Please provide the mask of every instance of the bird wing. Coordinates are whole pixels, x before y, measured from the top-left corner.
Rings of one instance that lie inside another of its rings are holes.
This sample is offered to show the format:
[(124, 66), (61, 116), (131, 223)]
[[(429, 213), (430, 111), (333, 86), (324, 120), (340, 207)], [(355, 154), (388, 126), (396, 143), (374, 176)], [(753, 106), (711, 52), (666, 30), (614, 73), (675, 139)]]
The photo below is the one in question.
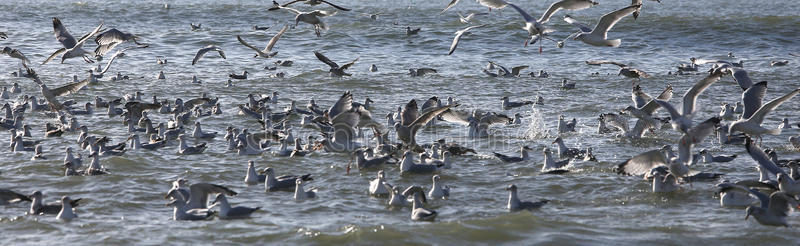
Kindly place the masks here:
[(797, 201), (786, 193), (781, 191), (777, 192), (771, 193), (767, 208), (770, 213), (775, 214), (781, 216), (786, 216), (790, 210), (790, 204), (792, 208), (793, 207), (797, 207)]
[(352, 94), (348, 91), (347, 91), (338, 99), (336, 103), (335, 102), (328, 111), (329, 117), (334, 118), (339, 114), (352, 110), (353, 98)]
[(451, 0), (450, 4), (449, 2), (448, 5), (439, 13), (441, 14), (445, 12), (449, 9), (456, 5), (460, 0)]
[(620, 174), (634, 175), (638, 176), (643, 175), (648, 172), (654, 167), (667, 164), (667, 161), (663, 153), (659, 150), (651, 150), (635, 156), (623, 162), (618, 165), (617, 173)]
[(625, 64), (613, 61), (605, 60), (587, 60), (586, 63), (588, 65), (595, 65), (610, 64), (618, 66), (622, 68), (628, 66)]
[(521, 70), (528, 68), (530, 66), (524, 65), (526, 66), (520, 66), (512, 67), (512, 69), (511, 71), (513, 75), (517, 76), (519, 75)]
[(406, 126), (408, 126), (419, 117), (419, 108), (418, 108), (416, 100), (412, 99), (407, 103), (401, 111), (401, 125)]
[(215, 50), (216, 50), (223, 59), (226, 59), (226, 56), (224, 52), (221, 48), (215, 46), (214, 49)]
[(314, 10), (315, 11), (311, 11), (309, 14), (319, 17), (326, 17), (335, 15), (338, 12), (334, 11)]
[(607, 32), (620, 20), (624, 17), (633, 13), (633, 12), (642, 5), (632, 5), (609, 13), (602, 16), (596, 26), (592, 30), (592, 35), (602, 35), (603, 38), (607, 38)]
[(350, 11), (350, 9), (338, 6), (334, 4), (324, 0), (321, 0), (321, 2), (325, 3), (337, 9), (344, 11)]
[(489, 125), (501, 123), (507, 123), (512, 121), (513, 119), (507, 116), (502, 114), (492, 113), (492, 114), (485, 116), (480, 119), (480, 123)]
[[(643, 106), (640, 110), (641, 110), (646, 113), (651, 114), (652, 114), (658, 109), (660, 105), (656, 102), (652, 100), (651, 100)], [(673, 88), (670, 83), (668, 85), (657, 98), (657, 99), (666, 101), (670, 100), (673, 94)]]
[(209, 98), (194, 98), (183, 103), (186, 108), (193, 108), (198, 105), (201, 105), (207, 103), (212, 100)]
[(732, 75), (734, 79), (739, 85), (743, 90), (750, 88), (753, 84), (752, 80), (749, 77), (749, 76), (745, 69), (735, 68), (732, 67), (728, 69), (731, 70)]
[(466, 28), (458, 31), (454, 33), (456, 34), (450, 47), (448, 55), (452, 54), (455, 50), (460, 40), (464, 33), (465, 33), (471, 29), (481, 27), (486, 25), (484, 24), (485, 25), (481, 25), (471, 26)]
[(326, 64), (332, 68), (339, 68), (339, 65), (332, 61), (321, 53), (314, 51), (314, 53), (317, 58), (317, 59)]
[(525, 11), (514, 4), (509, 3), (508, 5), (515, 9), (524, 19), (527, 22), (532, 23), (536, 22), (536, 19), (531, 16)]
[(774, 109), (786, 101), (790, 99), (799, 93), (800, 93), (800, 88), (795, 89), (781, 97), (774, 99), (760, 107), (747, 121), (753, 121), (760, 125), (763, 121), (766, 115)]
[(43, 61), (42, 65), (43, 65), (51, 61), (57, 57), (58, 55), (63, 54), (66, 50), (67, 49), (62, 47), (49, 56), (46, 60)]
[(99, 45), (106, 45), (114, 43), (124, 42), (125, 41), (124, 36), (126, 35), (122, 32), (114, 28), (112, 28), (98, 35), (95, 39), (96, 44)]
[(459, 105), (457, 104), (453, 104), (449, 105), (446, 105), (430, 111), (421, 115), (408, 126), (412, 129), (412, 135), (414, 135), (418, 129), (425, 125), (431, 120), (435, 118), (442, 113), (453, 107), (457, 107)]
[(769, 206), (770, 201), (770, 197), (763, 193), (755, 189), (751, 189), (743, 186), (742, 185), (727, 183), (719, 183), (721, 184), (716, 185), (722, 189), (737, 189), (751, 194), (755, 197), (759, 199), (761, 203), (761, 207), (766, 208)]
[(438, 97), (434, 96), (425, 101), (421, 107), (421, 108), (420, 112), (424, 114), (436, 108), (440, 104), (439, 101)]
[(356, 111), (350, 111), (339, 114), (331, 120), (334, 131), (334, 135), (333, 139), (338, 142), (344, 140), (348, 142), (352, 141), (355, 137), (354, 127), (358, 125), (360, 117), (359, 113)]
[(669, 112), (671, 119), (676, 119), (680, 117), (681, 117), (681, 115), (674, 106), (672, 106), (669, 102), (663, 101), (659, 99), (653, 99), (657, 104), (663, 107)]
[(768, 81), (765, 81), (754, 84), (745, 90), (742, 94), (742, 100), (744, 108), (742, 115), (742, 119), (748, 119), (762, 106), (762, 102), (767, 90)]
[(488, 61), (494, 65), (494, 66), (498, 67), (506, 73), (504, 74), (510, 74), (510, 71), (503, 66), (494, 62), (490, 61)]
[(561, 0), (550, 5), (548, 9), (545, 12), (540, 18), (537, 22), (544, 23), (549, 21), (552, 15), (562, 9), (576, 10), (580, 10), (585, 9), (591, 7), (597, 3), (590, 1), (585, 1), (581, 0), (577, 1), (573, 0)]
[(101, 29), (104, 24), (102, 21), (95, 29), (83, 36), (77, 41), (76, 45), (81, 45), (101, 31)]
[(682, 114), (685, 116), (691, 114), (695, 111), (697, 97), (707, 88), (721, 78), (722, 73), (715, 71), (694, 85), (684, 94), (683, 101), (683, 110)]
[(77, 40), (71, 35), (63, 25), (60, 19), (54, 17), (52, 21), (53, 21), (54, 34), (58, 41), (67, 49), (69, 49), (73, 47), (77, 44)]
[(112, 63), (116, 60), (116, 58), (124, 56), (126, 51), (131, 49), (138, 48), (145, 48), (149, 46), (132, 46), (116, 52), (110, 59), (107, 64), (102, 71), (100, 71), (99, 75), (102, 75), (106, 73), (110, 67)]
[(563, 19), (564, 19), (564, 21), (569, 23), (576, 27), (583, 32), (592, 32), (592, 29), (590, 28), (585, 24), (573, 18), (569, 15), (565, 15)]
[(195, 65), (199, 60), (200, 59), (208, 52), (213, 48), (205, 47), (200, 49), (199, 49), (196, 54), (192, 62), (192, 65)]
[(469, 124), (469, 120), (471, 116), (471, 113), (461, 110), (451, 109), (446, 111), (441, 114), (443, 120), (450, 122), (464, 124), (464, 125), (468, 125)]
[(449, 50), (448, 55), (451, 55), (455, 50), (456, 49), (461, 37), (463, 36), (464, 32), (465, 31), (461, 30), (454, 33), (456, 34), (452, 42)]
[(359, 60), (359, 58), (355, 58), (354, 60), (341, 66), (340, 68), (343, 70), (345, 70), (352, 66), (353, 65)]
[(505, 7), (507, 5), (513, 5), (502, 0), (477, 0), (480, 4), (487, 7), (492, 8), (500, 9)]
[(53, 95), (56, 96), (63, 96), (71, 94), (76, 92), (87, 85), (91, 80), (87, 78), (79, 82), (69, 84), (56, 88), (50, 90)]
[(296, 0), (291, 2), (290, 2), (282, 6), (277, 6), (277, 8), (282, 9), (284, 9), (294, 13), (295, 14), (300, 14), (303, 13), (295, 9), (288, 7), (284, 7), (295, 2), (301, 1), (303, 0)]
[(752, 139), (748, 137), (745, 142), (745, 147), (748, 153), (752, 158), (761, 168), (766, 170), (774, 174), (779, 174), (788, 175), (784, 170), (779, 167), (773, 162), (772, 162), (767, 154), (752, 141)]
[(284, 25), (284, 27), (277, 33), (271, 38), (265, 49), (268, 52), (270, 52), (280, 38), (288, 29), (288, 25)]
[(237, 40), (243, 45), (260, 53), (262, 51), (260, 50), (254, 46), (248, 43), (239, 36), (241, 35), (237, 35)]

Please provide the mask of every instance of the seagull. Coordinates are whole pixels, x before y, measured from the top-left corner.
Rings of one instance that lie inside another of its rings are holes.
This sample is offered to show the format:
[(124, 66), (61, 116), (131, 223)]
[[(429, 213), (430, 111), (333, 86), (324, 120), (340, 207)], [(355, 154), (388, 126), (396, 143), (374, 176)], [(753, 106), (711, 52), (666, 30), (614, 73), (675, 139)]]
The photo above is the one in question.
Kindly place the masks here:
[[(732, 123), (729, 128), (729, 133), (732, 134), (738, 131), (745, 133), (753, 137), (759, 137), (764, 134), (768, 134), (775, 135), (779, 134), (782, 130), (781, 128), (769, 129), (762, 127), (761, 125), (766, 115), (774, 109), (790, 99), (799, 93), (800, 93), (800, 88), (793, 90), (781, 97), (774, 99), (760, 107), (749, 117), (745, 118), (745, 113), (742, 118)], [(754, 108), (757, 106), (747, 107), (760, 102), (761, 98), (757, 96), (751, 97), (747, 97), (743, 93), (743, 103), (745, 104), (745, 108)]]
[(438, 73), (436, 69), (430, 68), (410, 68), (408, 74), (412, 77), (417, 77), (424, 76), (427, 74), (433, 74)]
[(777, 175), (777, 179), (779, 183), (779, 188), (781, 191), (786, 193), (791, 196), (796, 196), (800, 195), (800, 182), (797, 182), (786, 174), (782, 173), (778, 173)]
[(78, 57), (83, 57), (87, 63), (94, 63), (87, 55), (93, 55), (94, 53), (82, 49), (83, 44), (90, 38), (97, 34), (103, 26), (102, 22), (92, 31), (77, 40), (68, 32), (59, 19), (54, 17), (53, 20), (53, 26), (56, 39), (65, 47), (60, 49), (59, 49), (52, 54), (42, 63), (43, 65), (54, 59), (56, 56), (61, 55), (61, 63), (63, 63), (66, 59)]
[(243, 40), (238, 34), (236, 39), (243, 45), (254, 50), (257, 54), (253, 57), (258, 57), (269, 58), (274, 57), (279, 52), (271, 52), (272, 48), (274, 47), (278, 40), (288, 29), (288, 25), (284, 25), (284, 27), (276, 34), (272, 37), (265, 48), (261, 50)]
[(789, 62), (788, 60), (784, 60), (782, 61), (772, 61), (770, 62), (770, 66), (786, 66)]
[(662, 193), (673, 192), (677, 190), (680, 186), (677, 181), (677, 180), (673, 174), (669, 173), (664, 174), (664, 173), (657, 171), (653, 171), (652, 178), (653, 178), (652, 185), (652, 192), (657, 193)]
[(66, 196), (63, 196), (61, 200), (61, 209), (59, 213), (57, 214), (56, 218), (63, 221), (69, 221), (73, 219), (78, 217), (73, 211), (72, 205), (71, 205), (73, 201), (70, 197)]
[(6, 46), (7, 47), (3, 47), (0, 51), (0, 54), (5, 55), (6, 55), (13, 58), (20, 59), (22, 63), (23, 67), (27, 68), (27, 64), (31, 63), (27, 57), (20, 51), (18, 49), (14, 49)]
[(536, 202), (522, 201), (518, 198), (517, 191), (517, 186), (511, 183), (505, 190), (509, 191), (509, 196), (507, 205), (507, 209), (512, 212), (515, 212), (521, 210), (531, 210), (540, 208), (550, 201), (548, 200), (541, 200)]
[(187, 192), (182, 187), (186, 181), (185, 179), (179, 179), (173, 183), (173, 188), (165, 194), (165, 199), (170, 197), (180, 202), (175, 204), (177, 208), (181, 208), (185, 211), (196, 209), (207, 209), (208, 196), (211, 194), (224, 194), (227, 196), (236, 196), (238, 193), (224, 186), (207, 183), (198, 183), (190, 185), (188, 189), (188, 197), (186, 197)]
[(46, 99), (50, 106), (52, 110), (56, 111), (60, 110), (64, 108), (64, 106), (56, 100), (56, 96), (63, 96), (71, 94), (76, 92), (87, 85), (92, 80), (87, 79), (74, 83), (69, 84), (53, 89), (49, 89), (46, 84), (43, 83), (37, 73), (32, 69), (28, 67), (28, 72), (35, 83), (40, 86), (42, 95)]
[[(632, 5), (615, 11), (602, 16), (596, 26), (592, 29), (588, 28), (585, 24), (579, 22), (567, 14), (564, 18), (565, 21), (577, 27), (581, 31), (570, 35), (567, 39), (573, 36), (573, 40), (580, 40), (589, 45), (597, 46), (618, 47), (621, 43), (621, 39), (607, 40), (607, 32), (620, 20), (626, 16), (631, 14), (637, 10), (642, 5)], [(559, 43), (559, 47), (563, 47), (563, 42)]]
[(217, 194), (209, 209), (219, 205), (219, 211), (216, 215), (221, 219), (240, 219), (249, 218), (252, 213), (260, 209), (262, 207), (256, 207), (254, 208), (242, 206), (231, 207), (225, 195), (226, 194)]
[(421, 187), (417, 186), (413, 186), (408, 189), (403, 193), (405, 194), (409, 192), (413, 196), (412, 207), (411, 219), (415, 221), (433, 221), (438, 214), (436, 211), (424, 208), (423, 203), (427, 202), (424, 191)]
[(370, 181), (369, 192), (370, 195), (375, 196), (387, 196), (390, 194), (389, 191), (384, 184), (386, 182), (385, 179), (385, 172), (382, 170), (380, 170), (376, 179)]
[(190, 23), (191, 30), (194, 31), (198, 31), (202, 29), (202, 23), (196, 23), (198, 24), (192, 23)]
[(322, 21), (321, 17), (329, 17), (337, 13), (334, 11), (330, 11), (316, 10), (308, 12), (302, 12), (295, 9), (278, 5), (277, 2), (273, 1), (277, 8), (281, 9), (285, 9), (296, 14), (295, 19), (295, 26), (301, 21), (309, 24), (314, 25), (316, 37), (321, 37), (320, 30), (328, 30), (329, 28), (327, 24)]
[(786, 220), (788, 213), (791, 209), (790, 207), (797, 207), (797, 201), (785, 192), (775, 192), (770, 195), (762, 193), (754, 189), (750, 189), (739, 185), (731, 184), (726, 185), (726, 186), (747, 192), (756, 197), (760, 200), (760, 206), (749, 205), (746, 209), (746, 215), (745, 220), (749, 218), (752, 215), (760, 224), (774, 226), (789, 226)]
[(441, 178), (439, 175), (433, 175), (432, 178), (432, 186), (428, 194), (428, 198), (429, 197), (432, 199), (448, 199), (450, 194), (450, 188), (449, 186), (443, 185), (439, 182)]
[[(276, 10), (282, 8), (280, 7), (285, 7), (294, 3), (298, 2), (302, 2), (312, 6), (318, 5), (322, 3), (324, 3), (330, 5), (330, 6), (343, 11), (350, 11), (350, 9), (344, 8), (324, 0), (293, 0), (293, 1), (286, 3), (282, 5), (273, 7), (268, 10)], [(272, 1), (276, 5), (278, 5), (277, 2)]]
[(400, 163), (401, 174), (406, 173), (430, 173), (437, 172), (439, 169), (444, 167), (444, 163), (434, 164), (423, 164), (425, 163), (419, 164), (413, 162), (413, 156), (411, 151), (406, 151), (403, 156), (403, 158)]
[(501, 98), (502, 102), (502, 109), (504, 110), (508, 110), (519, 107), (527, 105), (534, 104), (534, 102), (529, 100), (510, 102), (508, 96), (503, 96), (505, 97)]
[(493, 151), (494, 156), (501, 160), (502, 161), (508, 163), (513, 163), (517, 162), (526, 161), (530, 159), (529, 155), (527, 151), (532, 149), (530, 147), (526, 146), (522, 146), (520, 149), (520, 157), (508, 156), (500, 153), (494, 152)]
[(406, 35), (409, 36), (413, 35), (417, 35), (421, 29), (422, 28), (415, 28), (413, 29), (409, 26), (407, 26), (406, 29)]
[(311, 189), (307, 191), (304, 188), (302, 179), (296, 179), (295, 181), (296, 187), (295, 185), (294, 198), (296, 201), (300, 201), (316, 197), (316, 189)]
[(340, 77), (345, 76), (350, 76), (353, 74), (346, 73), (345, 70), (346, 70), (354, 64), (360, 58), (356, 58), (352, 61), (341, 66), (334, 62), (322, 54), (316, 51), (314, 51), (314, 53), (317, 58), (317, 59), (331, 67), (329, 69), (331, 77), (332, 76)]
[[(553, 32), (553, 30), (545, 28), (542, 23), (535, 19), (526, 12), (517, 6), (513, 4), (508, 3), (508, 5), (515, 9), (522, 16), (526, 23), (523, 29), (528, 32), (528, 39), (525, 39), (524, 46), (527, 46), (529, 42), (534, 43), (538, 41), (539, 39), (543, 38), (556, 42), (544, 36), (544, 35), (548, 33)], [(541, 43), (540, 44), (540, 54), (542, 50)]]
[(127, 33), (122, 32), (114, 28), (108, 30), (97, 35), (95, 39), (96, 44), (98, 45), (94, 52), (96, 56), (103, 56), (107, 53), (112, 50), (117, 46), (127, 41), (132, 40), (135, 44), (140, 46), (145, 45), (136, 41), (137, 36), (133, 34)]
[(468, 138), (481, 138), (489, 136), (488, 129), (491, 125), (498, 124), (506, 124), (512, 122), (514, 120), (506, 115), (488, 112), (484, 113), (479, 113), (477, 109), (472, 111), (472, 114), (462, 110), (451, 109), (442, 113), (441, 118), (445, 121), (462, 124), (468, 126)]
[(545, 157), (543, 166), (542, 167), (541, 172), (544, 173), (562, 173), (567, 170), (562, 169), (566, 166), (569, 165), (570, 159), (567, 159), (556, 161), (552, 158), (550, 149), (548, 148), (544, 148), (543, 151)]
[(558, 157), (559, 159), (570, 158), (574, 158), (583, 159), (584, 155), (587, 155), (586, 151), (582, 151), (578, 149), (574, 148), (570, 148), (565, 145), (563, 140), (561, 137), (557, 137), (552, 143), (553, 144), (558, 144)]
[(226, 57), (224, 51), (220, 48), (214, 45), (209, 45), (198, 50), (194, 58), (193, 57), (192, 65), (194, 65), (207, 53), (211, 51), (217, 51), (222, 58), (226, 60)]
[(183, 205), (185, 201), (181, 198), (182, 199), (176, 199), (165, 205), (174, 207), (173, 212), (173, 220), (205, 220), (214, 215), (214, 212), (211, 210), (204, 210), (196, 212), (190, 213), (187, 211), (190, 210)]
[(617, 76), (621, 75), (630, 78), (634, 78), (638, 79), (643, 78), (650, 78), (651, 76), (645, 72), (641, 70), (634, 68), (630, 67), (625, 64), (617, 62), (604, 60), (590, 60), (585, 62), (588, 65), (596, 65), (598, 66), (604, 64), (610, 64), (615, 65), (621, 67)]
[[(62, 205), (58, 202), (45, 204), (43, 201), (43, 195), (41, 191), (34, 191), (31, 195), (27, 196), (22, 196), (26, 198), (18, 198), (24, 200), (31, 200), (31, 206), (27, 214), (33, 215), (50, 214), (58, 214), (62, 209)], [(71, 200), (69, 205), (72, 207), (76, 207), (80, 205), (80, 199)]]
[(450, 47), (448, 55), (451, 55), (455, 50), (458, 45), (460, 40), (462, 36), (470, 30), (474, 28), (477, 28), (485, 26), (487, 24), (482, 24), (484, 25), (480, 25), (470, 26), (464, 29), (455, 32), (455, 34), (456, 34)]
[(725, 162), (729, 162), (733, 160), (737, 157), (737, 155), (723, 156), (713, 156), (709, 151), (705, 149), (701, 149), (699, 153), (700, 154), (702, 158), (704, 163), (708, 163), (717, 162), (721, 163)]
[(302, 176), (289, 175), (285, 175), (276, 177), (274, 171), (271, 167), (266, 167), (263, 172), (266, 176), (265, 184), (265, 188), (267, 192), (274, 191), (290, 191), (296, 187), (296, 180), (310, 181), (314, 179), (311, 178), (311, 174), (302, 175)]
[(178, 153), (183, 155), (194, 154), (201, 154), (207, 148), (206, 143), (201, 143), (197, 145), (191, 146), (187, 146), (185, 138), (183, 134), (182, 134), (177, 137), (177, 138), (179, 142), (179, 146)]

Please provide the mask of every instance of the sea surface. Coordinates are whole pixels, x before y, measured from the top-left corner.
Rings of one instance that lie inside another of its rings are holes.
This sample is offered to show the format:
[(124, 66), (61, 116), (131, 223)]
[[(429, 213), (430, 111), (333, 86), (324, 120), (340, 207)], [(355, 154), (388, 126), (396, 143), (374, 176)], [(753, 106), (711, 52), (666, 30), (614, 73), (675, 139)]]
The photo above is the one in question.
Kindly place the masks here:
[[(667, 75), (690, 57), (742, 61), (753, 81), (768, 81), (767, 101), (799, 87), (800, 59), (787, 54), (800, 52), (800, 7), (793, 1), (645, 1), (640, 18), (625, 17), (608, 34), (623, 41), (619, 48), (593, 47), (570, 39), (561, 50), (551, 42), (522, 47), (526, 37), (521, 16), (511, 8), (490, 11), (472, 0), (465, 0), (443, 14), (438, 14), (449, 1), (340, 0), (332, 2), (354, 9), (325, 18), (331, 29), (316, 37), (310, 25), (302, 23), (287, 31), (274, 48), (280, 53), (272, 59), (253, 58), (254, 52), (236, 42), (236, 35), (261, 48), (283, 24), (294, 25), (293, 14), (286, 11), (267, 11), (269, 1), (196, 0), (178, 1), (112, 1), (0, 0), (0, 31), (9, 34), (0, 44), (21, 50), (33, 61), (35, 69), (51, 88), (71, 82), (73, 74), (83, 78), (92, 66), (78, 59), (39, 64), (61, 46), (53, 36), (51, 17), (58, 17), (76, 38), (100, 24), (138, 35), (150, 48), (132, 50), (114, 63), (104, 79), (60, 100), (91, 101), (98, 95), (108, 100), (141, 90), (146, 101), (156, 95), (159, 99), (194, 98), (204, 93), (220, 99), (224, 114), (201, 118), (205, 130), (224, 133), (226, 127), (261, 129), (254, 119), (238, 114), (237, 105), (247, 103), (247, 95), (280, 92), (280, 110), (294, 98), (302, 108), (311, 97), (326, 108), (348, 89), (360, 103), (368, 96), (375, 101), (371, 114), (379, 121), (413, 98), (421, 102), (432, 96), (457, 98), (463, 110), (478, 109), (524, 116), (523, 125), (491, 127), (491, 138), (467, 139), (465, 126), (443, 122), (420, 131), (417, 142), (427, 143), (442, 138), (476, 149), (479, 154), (454, 157), (454, 168), (441, 171), (442, 182), (452, 187), (450, 200), (433, 201), (426, 206), (439, 212), (435, 223), (410, 221), (410, 208), (387, 209), (387, 200), (369, 197), (367, 189), (377, 170), (346, 172), (347, 154), (318, 152), (303, 158), (276, 157), (269, 153), (259, 156), (240, 156), (227, 150), (222, 136), (208, 142), (209, 148), (201, 155), (177, 156), (175, 143), (158, 151), (130, 150), (124, 156), (101, 159), (111, 175), (66, 178), (61, 166), (65, 147), (77, 148), (77, 131), (58, 138), (44, 138), (44, 122), (53, 121), (40, 112), (29, 112), (25, 117), (36, 139), (42, 139), (46, 160), (30, 161), (32, 154), (0, 150), (0, 187), (27, 193), (40, 189), (49, 203), (65, 195), (84, 200), (76, 210), (79, 218), (66, 224), (50, 216), (27, 216), (28, 203), (0, 206), (0, 245), (97, 244), (177, 245), (238, 244), (323, 245), (340, 244), (387, 245), (538, 244), (563, 245), (630, 245), (653, 244), (680, 245), (771, 245), (800, 243), (798, 213), (788, 215), (790, 228), (762, 226), (753, 219), (745, 220), (745, 209), (720, 208), (713, 183), (694, 183), (668, 195), (651, 193), (651, 184), (640, 177), (616, 175), (613, 167), (634, 155), (669, 144), (675, 144), (679, 136), (674, 130), (661, 130), (635, 141), (597, 132), (598, 114), (616, 112), (631, 104), (630, 89), (634, 81), (652, 96), (657, 94), (670, 82), (676, 90), (672, 103), (680, 103), (686, 90), (705, 76), (706, 64), (697, 75)], [(228, 200), (234, 205), (262, 207), (250, 220), (174, 221), (164, 195), (176, 178), (224, 185), (240, 193)], [(243, 182), (248, 160), (254, 160), (258, 168), (273, 167), (278, 175), (312, 173), (319, 198), (296, 203), (289, 192), (265, 192), (263, 185), (248, 186)], [(559, 115), (578, 120), (577, 132), (561, 134), (568, 146), (593, 148), (599, 162), (572, 161), (566, 175), (540, 175), (544, 147), (552, 148)], [(759, 178), (754, 163), (742, 146), (722, 145), (711, 136), (694, 149), (706, 148), (715, 154), (739, 154), (732, 163), (692, 165), (693, 170), (725, 173), (728, 180)], [(718, 114), (721, 103), (734, 103), (741, 98), (741, 90), (729, 75), (707, 89), (699, 98), (695, 123)], [(560, 18), (567, 13), (591, 26), (604, 14), (626, 6), (631, 1), (613, 0), (582, 11), (559, 11), (548, 24), (557, 40), (577, 30)], [(75, 116), (94, 135), (108, 135), (116, 143), (128, 137), (120, 117), (109, 118), (101, 108), (93, 116)], [(41, 97), (38, 87), (28, 79), (10, 76), (20, 66), (18, 61), (5, 56), (0, 57), (0, 85), (20, 84), (24, 93)], [(516, 183), (522, 200), (550, 199), (550, 203), (537, 211), (510, 213), (505, 208), (508, 195), (505, 186)], [(585, 60), (606, 59), (626, 63), (653, 75), (641, 81), (617, 76), (616, 66), (586, 66)], [(800, 158), (786, 139), (799, 133), (796, 126), (776, 136), (764, 136), (762, 146), (776, 149), (782, 158)], [(768, 115), (763, 125), (775, 128), (785, 116), (794, 124), (799, 122), (800, 98), (793, 98)], [(473, 23), (486, 25), (464, 36), (455, 54), (446, 55), (455, 31), (467, 27), (458, 20), (457, 13), (480, 12)], [(430, 175), (400, 175), (397, 166), (384, 166), (389, 183), (405, 187), (415, 184), (430, 187)], [(481, 71), (490, 60), (508, 67), (528, 65), (521, 78), (490, 78)], [(340, 65), (358, 57), (347, 78), (329, 78), (327, 66), (317, 60), (311, 51), (319, 51)], [(491, 156), (493, 152), (515, 155), (523, 144), (532, 147), (532, 160), (508, 165)], [(502, 111), (500, 99), (505, 95), (516, 101), (543, 96), (545, 105)], [(228, 59), (209, 53), (194, 66), (190, 63), (197, 50), (211, 43), (224, 49)], [(552, 1), (515, 1), (534, 16), (539, 16)], [(439, 73), (423, 77), (408, 77), (408, 68), (434, 67)], [(247, 80), (234, 81), (234, 87), (224, 87), (230, 73), (241, 74), (245, 69), (250, 73)], [(272, 71), (263, 69), (277, 60), (292, 60), (295, 64)], [(295, 126), (294, 136), (320, 135), (311, 130)], [(560, 90), (562, 78), (577, 83), (576, 90)], [(528, 72), (548, 71), (550, 78), (529, 78)], [(118, 72), (133, 79), (119, 82), (107, 81)], [(405, 27), (421, 27), (420, 35), (406, 36)], [(790, 60), (786, 67), (769, 67), (772, 60)], [(151, 113), (154, 122), (165, 122), (170, 116)], [(191, 31), (189, 23), (202, 23), (202, 31)], [(167, 65), (156, 64), (156, 55), (168, 58)], [(267, 31), (254, 31), (252, 25), (273, 27)], [(375, 21), (362, 13), (381, 13)], [(203, 82), (199, 85), (190, 83), (194, 74)], [(164, 71), (167, 80), (156, 80), (159, 71)], [(294, 4), (297, 9), (308, 10), (308, 5)], [(268, 77), (282, 71), (285, 78)], [(0, 139), (7, 140), (9, 132), (1, 132)], [(367, 71), (373, 63), (379, 71)], [(85, 47), (95, 49), (91, 39)]]

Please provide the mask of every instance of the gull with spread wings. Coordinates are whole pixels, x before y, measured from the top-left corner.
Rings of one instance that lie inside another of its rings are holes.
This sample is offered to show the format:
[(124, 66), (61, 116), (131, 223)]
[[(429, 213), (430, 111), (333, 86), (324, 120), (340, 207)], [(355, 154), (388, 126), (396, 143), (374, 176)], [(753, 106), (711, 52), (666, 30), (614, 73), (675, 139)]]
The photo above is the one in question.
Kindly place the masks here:
[(103, 56), (112, 50), (117, 46), (127, 41), (133, 41), (137, 45), (143, 46), (147, 46), (147, 45), (140, 43), (136, 40), (137, 36), (133, 34), (129, 33), (125, 33), (113, 28), (97, 35), (95, 39), (96, 44), (98, 45), (94, 52), (96, 56)]
[(586, 61), (586, 65), (592, 65), (599, 66), (603, 64), (610, 64), (615, 65), (621, 67), (617, 76), (621, 75), (630, 78), (634, 78), (638, 79), (643, 78), (647, 78), (652, 77), (644, 71), (634, 68), (630, 67), (625, 64), (617, 62), (605, 60), (590, 60)]
[[(580, 31), (571, 35), (565, 39), (573, 38), (573, 40), (579, 40), (585, 43), (593, 46), (608, 47), (618, 47), (621, 43), (621, 39), (615, 39), (611, 40), (607, 39), (608, 31), (619, 21), (626, 16), (631, 14), (638, 9), (642, 5), (632, 5), (609, 13), (602, 16), (594, 28), (590, 28), (584, 24), (567, 15), (564, 18), (565, 21), (577, 27)], [(563, 47), (563, 41), (559, 43), (559, 47)]]
[(318, 5), (322, 3), (328, 4), (329, 5), (337, 9), (344, 11), (350, 11), (350, 9), (338, 6), (334, 4), (324, 0), (293, 0), (293, 1), (280, 5), (277, 2), (273, 1), (273, 2), (275, 6), (269, 9), (270, 10), (276, 10), (281, 8), (282, 7), (286, 7), (294, 3), (301, 2), (305, 3), (312, 6)]
[(329, 69), (331, 76), (339, 77), (346, 76), (350, 76), (353, 74), (346, 73), (345, 70), (346, 70), (354, 64), (360, 58), (357, 58), (352, 61), (341, 66), (334, 62), (322, 54), (316, 51), (314, 51), (315, 56), (321, 61), (331, 67)]
[(319, 37), (321, 37), (320, 30), (328, 30), (329, 28), (327, 24), (322, 21), (321, 17), (329, 17), (337, 13), (334, 11), (330, 11), (316, 10), (308, 12), (302, 12), (292, 8), (281, 6), (274, 2), (278, 9), (285, 9), (292, 12), (296, 14), (295, 19), (295, 26), (301, 21), (309, 24), (314, 25), (315, 30), (315, 34)]
[(205, 47), (200, 49), (196, 54), (192, 62), (192, 65), (194, 65), (207, 53), (211, 51), (217, 51), (222, 58), (226, 60), (226, 57), (224, 51), (220, 48), (214, 45), (209, 45)]
[(461, 38), (464, 34), (469, 32), (471, 29), (485, 26), (487, 24), (485, 24), (481, 25), (471, 26), (461, 30), (455, 32), (455, 34), (456, 34), (450, 47), (448, 55), (451, 55), (455, 50), (459, 43)]
[[(596, 4), (596, 2), (581, 0), (562, 0), (551, 5), (539, 19), (535, 19), (526, 12), (514, 4), (506, 3), (522, 15), (526, 23), (524, 30), (528, 31), (529, 37), (531, 39), (526, 39), (524, 46), (527, 46), (529, 42), (532, 44), (543, 38), (558, 43), (558, 42), (545, 36), (545, 34), (552, 32), (553, 30), (545, 28), (543, 24), (549, 21), (550, 17), (555, 13), (561, 9), (580, 10), (588, 8)], [(540, 42), (540, 54), (542, 49)]]
[(76, 92), (87, 85), (91, 81), (91, 77), (78, 82), (69, 84), (53, 89), (49, 89), (46, 84), (41, 81), (37, 73), (32, 69), (28, 68), (28, 73), (36, 84), (40, 86), (42, 95), (46, 100), (49, 104), (52, 110), (55, 111), (61, 110), (65, 107), (55, 99), (58, 96), (63, 96), (71, 94)]
[(243, 45), (254, 50), (257, 54), (253, 57), (258, 57), (269, 58), (274, 57), (279, 52), (271, 52), (273, 48), (281, 36), (285, 33), (288, 28), (288, 25), (285, 25), (279, 32), (272, 37), (265, 48), (261, 50), (243, 40), (238, 34), (236, 39)]
[(61, 55), (61, 63), (63, 63), (66, 59), (78, 57), (83, 57), (87, 63), (92, 63), (95, 62), (86, 55), (94, 55), (94, 53), (83, 49), (83, 44), (90, 38), (97, 34), (103, 26), (102, 22), (91, 32), (85, 35), (78, 40), (75, 39), (67, 30), (58, 18), (53, 17), (53, 23), (54, 33), (57, 40), (65, 47), (59, 49), (49, 56), (42, 64), (45, 64), (54, 59), (56, 56)]

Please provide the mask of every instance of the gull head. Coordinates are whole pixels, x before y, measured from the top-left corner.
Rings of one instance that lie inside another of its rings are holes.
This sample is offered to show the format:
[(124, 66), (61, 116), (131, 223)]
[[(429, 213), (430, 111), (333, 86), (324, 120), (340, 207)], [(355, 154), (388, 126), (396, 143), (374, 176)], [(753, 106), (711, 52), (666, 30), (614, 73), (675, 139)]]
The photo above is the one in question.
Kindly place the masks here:
[(751, 205), (746, 208), (746, 215), (745, 220), (747, 220), (751, 214), (752, 215), (757, 214), (756, 208), (752, 205)]
[(505, 190), (510, 191), (515, 191), (517, 190), (517, 186), (513, 184), (508, 185), (505, 189)]

